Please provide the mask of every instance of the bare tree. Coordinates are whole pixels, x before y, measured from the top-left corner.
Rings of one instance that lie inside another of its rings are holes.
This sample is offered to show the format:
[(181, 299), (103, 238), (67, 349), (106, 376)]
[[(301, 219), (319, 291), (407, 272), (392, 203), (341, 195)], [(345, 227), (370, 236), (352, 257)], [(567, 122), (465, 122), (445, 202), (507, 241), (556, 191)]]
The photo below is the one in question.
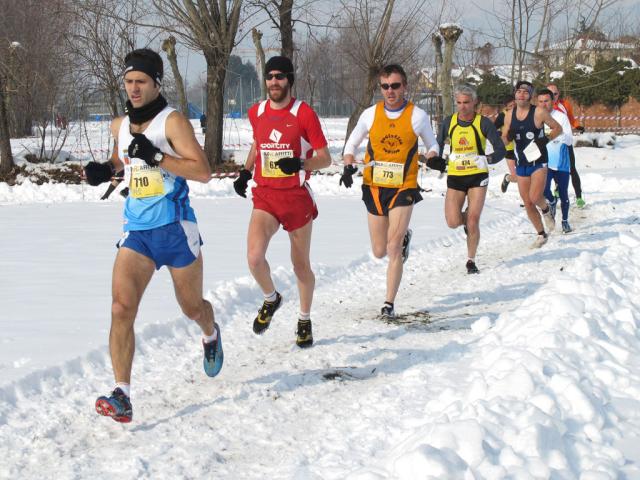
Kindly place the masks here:
[(452, 114), (453, 104), (451, 100), (452, 96), (452, 81), (451, 77), (453, 60), (453, 55), (456, 42), (463, 32), (462, 28), (456, 24), (448, 23), (450, 24), (444, 24), (439, 27), (439, 32), (444, 41), (444, 49), (443, 62), (441, 70), (441, 75), (439, 83), (441, 90), (443, 102), (443, 114), (445, 117)]
[(69, 47), (77, 63), (74, 68), (85, 75), (79, 85), (86, 85), (86, 97), (93, 100), (93, 104), (99, 101), (101, 97), (106, 99), (111, 116), (115, 118), (124, 112), (125, 97), (121, 87), (122, 62), (126, 54), (135, 48), (143, 34), (138, 24), (147, 12), (144, 8), (141, 0), (129, 0), (125, 2), (118, 0), (84, 0), (86, 1), (69, 3), (74, 19), (72, 30), (68, 38)]
[(222, 163), (223, 126), (223, 105), (224, 83), (228, 61), (235, 44), (240, 18), (242, 0), (200, 0), (196, 2), (189, 0), (152, 0), (153, 4), (166, 20), (165, 28), (181, 38), (189, 48), (202, 51), (207, 65), (207, 132), (204, 149), (211, 165)]
[[(280, 34), (280, 40), (281, 48), (280, 53), (286, 57), (293, 59), (294, 46), (293, 43), (293, 26), (294, 22), (293, 15), (293, 0), (249, 0), (247, 3), (249, 7), (257, 8), (267, 14), (269, 21), (277, 29)], [(303, 8), (307, 5), (301, 5), (297, 8)], [(311, 4), (312, 2), (306, 1), (305, 4)]]
[(414, 37), (418, 30), (418, 20), (424, 1), (417, 1), (404, 10), (397, 18), (393, 17), (394, 0), (358, 0), (349, 3), (342, 1), (343, 14), (342, 19), (346, 24), (340, 34), (344, 41), (344, 48), (350, 62), (361, 73), (358, 79), (358, 93), (355, 99), (356, 106), (349, 119), (347, 130), (347, 138), (353, 129), (361, 113), (370, 105), (377, 86), (379, 70), (386, 64), (393, 62), (402, 64), (415, 58), (426, 36), (421, 35), (422, 41), (416, 42)]
[(0, 136), (0, 174), (8, 173), (13, 168), (13, 158), (10, 140), (8, 99), (10, 94), (8, 89), (9, 79), (9, 75), (13, 75), (10, 66), (12, 62), (10, 59), (14, 54), (14, 50), (20, 45), (16, 42), (12, 42), (5, 45), (6, 39), (0, 39)]
[(260, 31), (253, 27), (252, 32), (252, 38), (257, 54), (257, 62), (256, 69), (258, 73), (258, 76), (261, 87), (261, 99), (266, 99), (267, 94), (266, 85), (263, 77), (264, 73), (265, 61), (265, 53), (261, 42), (263, 35)]
[(188, 108), (183, 79), (178, 67), (176, 51), (175, 49), (176, 41), (175, 36), (171, 35), (162, 42), (162, 48), (166, 54), (171, 67), (175, 83), (175, 87), (178, 95), (180, 110), (182, 113), (188, 116)]

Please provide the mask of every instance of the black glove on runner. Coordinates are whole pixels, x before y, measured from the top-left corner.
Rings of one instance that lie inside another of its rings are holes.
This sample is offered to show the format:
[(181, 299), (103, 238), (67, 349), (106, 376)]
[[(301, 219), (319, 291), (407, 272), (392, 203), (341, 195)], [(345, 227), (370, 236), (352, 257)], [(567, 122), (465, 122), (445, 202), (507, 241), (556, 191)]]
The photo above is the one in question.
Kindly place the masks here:
[(128, 148), (128, 152), (129, 158), (138, 158), (144, 160), (147, 165), (154, 167), (158, 166), (161, 163), (155, 158), (158, 153), (162, 154), (161, 150), (154, 146), (148, 138), (144, 134), (138, 133), (133, 133), (133, 139)]
[(89, 185), (96, 186), (102, 183), (110, 181), (115, 171), (113, 164), (111, 161), (100, 163), (93, 161), (85, 165), (84, 171), (86, 179)]
[(343, 173), (340, 178), (339, 182), (339, 186), (343, 184), (346, 188), (350, 188), (353, 184), (353, 179), (352, 177), (358, 170), (357, 166), (353, 165), (354, 164), (344, 165)]
[(503, 159), (497, 160), (495, 156), (492, 154), (488, 154), (487, 156), (486, 154), (487, 163), (491, 165), (498, 163), (498, 162)]
[(300, 158), (294, 157), (287, 157), (277, 160), (275, 163), (282, 172), (286, 174), (293, 174), (299, 172), (303, 167), (303, 162)]
[(549, 143), (549, 139), (545, 136), (541, 137), (539, 137), (534, 139), (535, 144), (537, 145), (541, 152), (546, 149), (546, 145)]
[(447, 160), (439, 156), (433, 156), (435, 157), (428, 158), (426, 162), (428, 168), (439, 171), (442, 173), (446, 170), (447, 166)]
[(249, 180), (253, 179), (252, 178), (252, 174), (248, 169), (243, 169), (239, 171), (239, 176), (233, 183), (234, 189), (239, 196), (246, 198), (246, 192)]

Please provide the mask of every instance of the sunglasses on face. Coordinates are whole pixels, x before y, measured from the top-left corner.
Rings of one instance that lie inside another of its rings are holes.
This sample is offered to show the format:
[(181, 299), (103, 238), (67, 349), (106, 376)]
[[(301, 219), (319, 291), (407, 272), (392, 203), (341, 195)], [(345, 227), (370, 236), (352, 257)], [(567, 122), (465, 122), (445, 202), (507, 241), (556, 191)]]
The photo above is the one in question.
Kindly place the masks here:
[(390, 84), (388, 83), (384, 83), (380, 84), (380, 87), (384, 90), (388, 90), (390, 87), (392, 90), (396, 90), (398, 89), (403, 85), (399, 82), (395, 82)]
[(287, 76), (287, 74), (285, 73), (279, 73), (271, 74), (273, 73), (269, 73), (265, 75), (265, 79), (267, 80), (271, 80), (274, 78), (278, 80), (284, 80)]

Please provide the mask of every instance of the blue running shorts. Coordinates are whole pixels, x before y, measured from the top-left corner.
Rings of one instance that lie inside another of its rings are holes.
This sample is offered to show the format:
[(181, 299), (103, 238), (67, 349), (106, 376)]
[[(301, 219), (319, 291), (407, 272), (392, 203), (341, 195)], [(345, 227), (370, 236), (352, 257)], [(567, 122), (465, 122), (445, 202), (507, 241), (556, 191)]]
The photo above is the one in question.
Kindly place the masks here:
[(534, 164), (516, 165), (516, 172), (517, 176), (526, 177), (530, 177), (533, 173), (542, 168), (546, 168), (548, 164), (544, 163), (532, 163)]
[(180, 221), (149, 230), (131, 231), (126, 232), (117, 244), (117, 248), (126, 247), (153, 260), (158, 271), (164, 265), (176, 268), (186, 267), (195, 261), (198, 257), (202, 243), (197, 224), (189, 221)]

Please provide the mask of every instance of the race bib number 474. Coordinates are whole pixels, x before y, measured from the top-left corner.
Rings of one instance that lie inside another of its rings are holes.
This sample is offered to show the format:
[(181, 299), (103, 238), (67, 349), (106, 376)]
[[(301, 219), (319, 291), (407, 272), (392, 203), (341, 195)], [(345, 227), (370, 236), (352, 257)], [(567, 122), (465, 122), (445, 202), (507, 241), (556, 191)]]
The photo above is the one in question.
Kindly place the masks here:
[(133, 165), (131, 168), (131, 178), (129, 187), (131, 196), (135, 198), (146, 198), (164, 194), (164, 185), (162, 173), (159, 167), (153, 167), (146, 165)]
[(261, 150), (262, 168), (262, 177), (276, 178), (289, 177), (296, 175), (294, 174), (285, 174), (276, 164), (277, 161), (282, 158), (293, 157), (294, 155), (293, 150)]

